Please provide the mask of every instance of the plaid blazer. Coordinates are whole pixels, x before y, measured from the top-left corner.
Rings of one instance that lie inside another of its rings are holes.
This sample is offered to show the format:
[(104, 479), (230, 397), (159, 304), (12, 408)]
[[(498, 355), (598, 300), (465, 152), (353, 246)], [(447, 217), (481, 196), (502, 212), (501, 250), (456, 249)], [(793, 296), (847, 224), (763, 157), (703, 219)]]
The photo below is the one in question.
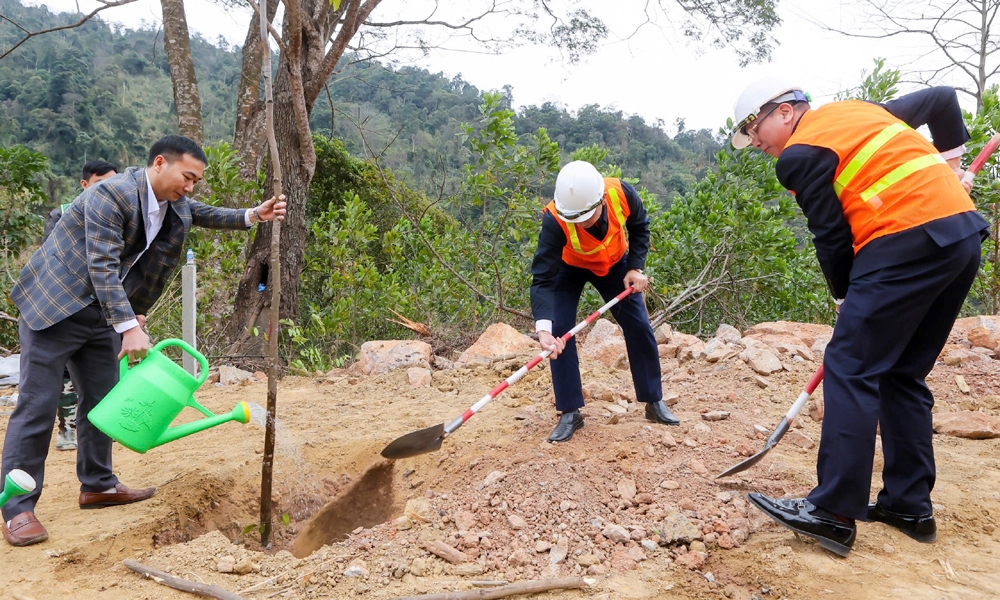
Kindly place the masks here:
[(149, 195), (145, 168), (132, 167), (100, 184), (88, 187), (66, 210), (52, 232), (22, 270), (10, 296), (28, 326), (36, 331), (49, 327), (96, 301), (100, 303), (111, 326), (133, 320), (136, 314), (146, 314), (158, 298), (182, 255), (184, 242), (192, 225), (216, 229), (246, 229), (244, 210), (216, 208), (184, 197), (169, 203), (162, 228), (148, 249), (136, 260), (146, 247), (145, 208)]

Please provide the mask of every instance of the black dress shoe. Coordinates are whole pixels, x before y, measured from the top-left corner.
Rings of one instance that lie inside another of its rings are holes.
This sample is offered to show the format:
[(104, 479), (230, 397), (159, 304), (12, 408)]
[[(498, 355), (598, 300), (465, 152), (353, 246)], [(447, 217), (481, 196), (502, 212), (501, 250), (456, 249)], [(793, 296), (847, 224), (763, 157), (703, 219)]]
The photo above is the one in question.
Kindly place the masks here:
[(936, 542), (936, 525), (933, 515), (909, 515), (893, 512), (884, 508), (876, 502), (868, 505), (867, 517), (869, 521), (875, 521), (884, 523), (893, 527), (919, 542), (926, 543)]
[(551, 442), (561, 442), (568, 441), (573, 435), (576, 430), (583, 427), (584, 423), (584, 418), (578, 409), (572, 411), (564, 412), (560, 417), (559, 422), (550, 435), (548, 439)]
[(816, 539), (823, 548), (842, 556), (847, 556), (855, 541), (856, 535), (856, 526), (853, 520), (834, 515), (814, 505), (805, 498), (775, 499), (762, 494), (752, 492), (747, 495), (749, 501), (778, 523), (795, 532)]
[(646, 403), (645, 414), (646, 419), (668, 425), (679, 425), (679, 421), (663, 400), (659, 401)]

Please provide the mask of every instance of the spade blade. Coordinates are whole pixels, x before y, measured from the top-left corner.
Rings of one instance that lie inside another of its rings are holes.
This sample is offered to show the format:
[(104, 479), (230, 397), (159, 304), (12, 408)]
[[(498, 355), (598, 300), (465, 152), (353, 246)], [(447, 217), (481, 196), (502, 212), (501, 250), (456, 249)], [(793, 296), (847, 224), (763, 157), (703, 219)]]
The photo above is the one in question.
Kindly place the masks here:
[(381, 456), (390, 459), (402, 459), (437, 451), (442, 446), (445, 425), (441, 423), (427, 428), (409, 433), (394, 440), (382, 450)]

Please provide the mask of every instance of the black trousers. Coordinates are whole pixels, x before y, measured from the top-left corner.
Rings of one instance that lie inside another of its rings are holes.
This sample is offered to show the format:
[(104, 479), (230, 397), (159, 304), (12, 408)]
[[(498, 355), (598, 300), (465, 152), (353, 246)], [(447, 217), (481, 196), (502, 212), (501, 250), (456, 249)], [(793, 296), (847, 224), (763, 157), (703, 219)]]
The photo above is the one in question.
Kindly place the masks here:
[(978, 270), (981, 254), (980, 237), (978, 233), (918, 260), (885, 268), (853, 279), (825, 355), (825, 409), (817, 467), (818, 485), (807, 497), (817, 506), (846, 517), (865, 520), (870, 491), (875, 449), (876, 427), (880, 425), (884, 459), (883, 486), (877, 500), (890, 511), (914, 515), (932, 514), (930, 494), (936, 480), (932, 441), (932, 408), (934, 399), (925, 381), (949, 335)]
[(68, 369), (77, 388), (78, 400), (78, 421), (77, 475), (83, 491), (103, 491), (119, 483), (112, 471), (112, 440), (91, 424), (88, 418), (89, 412), (119, 381), (119, 367), (117, 356), (121, 346), (121, 336), (109, 325), (99, 306), (91, 305), (44, 330), (34, 332), (21, 320), (19, 324), (19, 338), (21, 349), (19, 399), (9, 421), (3, 447), (2, 476), (19, 467), (35, 479), (37, 488), (30, 494), (13, 498), (3, 507), (3, 519), (8, 520), (25, 511), (33, 511), (42, 491), (46, 461), (63, 383), (64, 370)]
[[(642, 295), (634, 293), (609, 310), (623, 330), (632, 377), (638, 402), (654, 402), (662, 399), (661, 373), (657, 347)], [(577, 324), (577, 309), (584, 285), (589, 281), (607, 302), (625, 290), (623, 281), (627, 271), (626, 262), (622, 260), (611, 268), (607, 275), (600, 277), (588, 270), (562, 265), (556, 283), (553, 334), (557, 337), (564, 334)], [(550, 361), (557, 410), (562, 412), (574, 410), (584, 406), (578, 355), (574, 336), (567, 343), (565, 349), (556, 360)]]

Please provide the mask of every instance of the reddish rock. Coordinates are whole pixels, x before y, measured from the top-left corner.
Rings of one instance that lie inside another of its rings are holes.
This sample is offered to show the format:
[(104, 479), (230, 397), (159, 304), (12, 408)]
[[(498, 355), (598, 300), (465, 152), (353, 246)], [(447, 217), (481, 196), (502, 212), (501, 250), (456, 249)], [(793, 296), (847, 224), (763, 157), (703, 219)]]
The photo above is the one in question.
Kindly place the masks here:
[(811, 346), (819, 339), (824, 338), (828, 339), (832, 336), (833, 328), (827, 325), (800, 323), (784, 321), (759, 323), (744, 332), (744, 337), (755, 335), (759, 336), (770, 335), (799, 339), (807, 346)]
[(531, 338), (522, 334), (512, 327), (504, 323), (495, 323), (486, 329), (476, 342), (462, 353), (455, 363), (456, 368), (473, 364), (487, 364), (502, 357), (510, 357), (511, 355), (532, 354), (538, 351), (538, 344)]
[(507, 559), (509, 566), (522, 566), (530, 564), (532, 561), (531, 555), (524, 549), (517, 549)]
[(419, 367), (412, 367), (407, 370), (407, 375), (410, 385), (418, 387), (427, 387), (431, 386), (432, 376), (430, 369)]
[(645, 493), (640, 493), (635, 496), (634, 502), (641, 505), (644, 504), (649, 504), (653, 503), (654, 499), (652, 494), (647, 492), (643, 492)]
[(745, 457), (749, 457), (756, 453), (756, 450), (752, 448), (746, 444), (741, 442), (742, 443), (737, 444), (735, 448), (736, 452), (741, 456)]
[(673, 334), (672, 327), (668, 324), (661, 324), (654, 332), (654, 336), (657, 344), (662, 345), (671, 343), (671, 339)]
[(606, 319), (597, 319), (587, 336), (579, 353), (582, 359), (598, 362), (606, 367), (613, 368), (621, 356), (626, 353), (625, 341), (619, 326)]
[(740, 358), (746, 362), (748, 366), (761, 375), (767, 375), (782, 370), (783, 367), (777, 355), (772, 351), (766, 348), (758, 346), (751, 346), (740, 354)]
[(582, 390), (584, 399), (591, 400), (599, 400), (608, 402), (612, 402), (614, 399), (614, 393), (612, 389), (605, 384), (599, 381), (592, 381), (583, 386)]
[(803, 433), (796, 430), (791, 430), (786, 433), (785, 438), (786, 440), (795, 445), (805, 449), (812, 449), (816, 444), (812, 439)]
[(988, 326), (979, 325), (970, 330), (967, 335), (967, 339), (973, 346), (978, 347), (992, 349), (1000, 345), (1000, 329), (991, 324)]
[(690, 569), (694, 571), (700, 570), (704, 565), (707, 558), (707, 553), (698, 551), (693, 552), (688, 552), (680, 556), (675, 559), (676, 564)]
[(730, 534), (728, 533), (722, 533), (719, 537), (717, 542), (719, 547), (725, 549), (731, 549), (735, 547), (735, 544)]
[(425, 342), (412, 340), (391, 340), (387, 341), (372, 341), (366, 342), (361, 346), (359, 368), (363, 374), (373, 374), (384, 373), (399, 367), (420, 366), (428, 369), (433, 355), (431, 346)]
[(657, 346), (658, 350), (658, 354), (661, 359), (671, 359), (676, 358), (679, 350), (679, 346), (672, 344), (660, 344)]
[(990, 439), (1000, 437), (1000, 420), (985, 413), (970, 411), (958, 411), (947, 413), (937, 413), (933, 415), (933, 427), (935, 433), (970, 439)]
[(622, 548), (618, 548), (612, 553), (611, 560), (611, 565), (613, 569), (620, 571), (627, 571), (637, 569), (637, 561), (630, 556), (629, 551)]
[(736, 344), (740, 342), (742, 335), (738, 329), (730, 325), (724, 324), (720, 324), (715, 334), (714, 338), (725, 344)]
[(617, 483), (617, 488), (622, 498), (631, 502), (636, 497), (636, 485), (634, 480), (629, 478), (623, 478)]
[(647, 559), (647, 557), (642, 547), (640, 546), (634, 546), (629, 548), (627, 552), (629, 557), (636, 562), (641, 562)]
[(516, 514), (512, 514), (507, 515), (508, 522), (512, 530), (521, 530), (527, 528), (528, 524), (526, 520), (522, 517)]
[(807, 406), (807, 414), (816, 422), (822, 422), (824, 415), (825, 408), (824, 401), (818, 397), (810, 401)]

